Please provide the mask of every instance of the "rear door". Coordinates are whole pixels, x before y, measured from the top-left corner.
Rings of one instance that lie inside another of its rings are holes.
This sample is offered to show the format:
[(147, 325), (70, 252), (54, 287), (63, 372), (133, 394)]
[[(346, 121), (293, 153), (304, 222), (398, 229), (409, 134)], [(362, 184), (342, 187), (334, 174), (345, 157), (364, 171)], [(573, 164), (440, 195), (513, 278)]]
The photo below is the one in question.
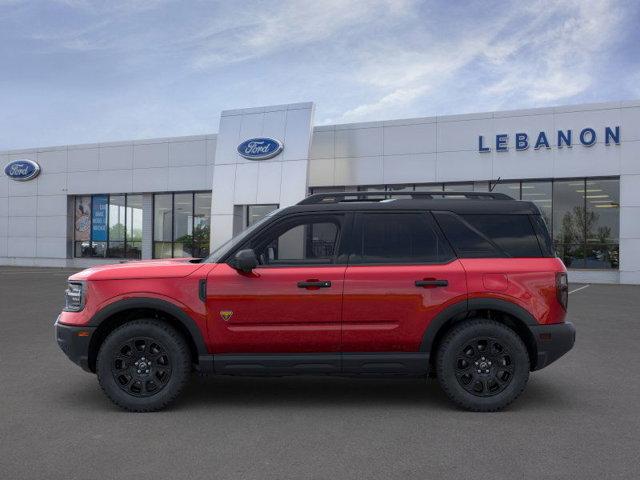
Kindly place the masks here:
[(343, 352), (418, 352), (423, 335), (431, 320), (447, 306), (466, 299), (466, 282), (464, 269), (439, 231), (430, 213), (417, 211), (403, 212), (368, 212), (356, 213), (350, 252), (349, 264), (345, 276), (343, 307), (343, 323), (342, 346)]

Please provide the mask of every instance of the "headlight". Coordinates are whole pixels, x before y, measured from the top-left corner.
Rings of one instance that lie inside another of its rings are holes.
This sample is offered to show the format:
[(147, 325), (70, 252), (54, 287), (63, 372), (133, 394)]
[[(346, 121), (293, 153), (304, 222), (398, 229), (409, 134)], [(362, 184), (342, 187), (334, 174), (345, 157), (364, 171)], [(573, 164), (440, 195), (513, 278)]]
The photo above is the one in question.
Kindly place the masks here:
[(81, 311), (84, 306), (84, 284), (77, 282), (68, 282), (67, 288), (65, 291), (65, 305), (64, 310), (74, 312)]

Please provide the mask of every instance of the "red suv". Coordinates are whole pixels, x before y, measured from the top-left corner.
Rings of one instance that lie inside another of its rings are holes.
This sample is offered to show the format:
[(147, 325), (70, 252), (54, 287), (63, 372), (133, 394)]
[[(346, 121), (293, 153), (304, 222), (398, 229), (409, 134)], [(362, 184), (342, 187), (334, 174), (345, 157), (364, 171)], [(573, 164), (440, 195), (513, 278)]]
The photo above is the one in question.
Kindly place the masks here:
[(354, 376), (436, 376), (449, 398), (464, 409), (493, 412), (513, 402), (524, 389), (531, 371), (543, 368), (573, 348), (575, 328), (565, 320), (568, 295), (566, 268), (555, 256), (545, 223), (536, 205), (495, 193), (412, 192), (408, 194), (381, 192), (312, 195), (295, 206), (274, 212), (203, 259), (178, 259), (136, 262), (90, 268), (69, 277), (65, 307), (55, 325), (58, 344), (71, 360), (96, 376), (105, 393), (115, 404), (132, 411), (161, 410), (177, 397), (193, 370), (223, 375), (275, 375), (312, 374)]

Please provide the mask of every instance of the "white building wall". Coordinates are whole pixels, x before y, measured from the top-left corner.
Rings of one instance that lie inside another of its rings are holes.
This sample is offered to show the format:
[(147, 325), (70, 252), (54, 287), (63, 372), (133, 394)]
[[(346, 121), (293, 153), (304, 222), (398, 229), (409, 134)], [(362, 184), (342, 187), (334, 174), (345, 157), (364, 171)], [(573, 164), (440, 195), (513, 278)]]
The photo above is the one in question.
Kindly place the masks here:
[(149, 193), (144, 199), (143, 215), (144, 233), (143, 258), (151, 258), (151, 245), (152, 211), (151, 192), (203, 190), (211, 190), (217, 134), (184, 137), (53, 147), (5, 152), (0, 153), (0, 163), (2, 167), (12, 160), (28, 158), (37, 161), (41, 167), (41, 173), (36, 179), (25, 182), (12, 181), (4, 175), (0, 175), (0, 264), (16, 265), (83, 266), (96, 263), (112, 263), (118, 259), (72, 259), (72, 219), (73, 206), (67, 206), (70, 196), (86, 194)]
[[(67, 205), (72, 195), (110, 193), (144, 193), (144, 259), (152, 254), (152, 192), (210, 190), (213, 184), (212, 235), (214, 246), (225, 241), (242, 222), (242, 205), (272, 203), (287, 206), (304, 198), (308, 186), (342, 186), (469, 181), (602, 176), (620, 176), (620, 271), (573, 271), (571, 280), (640, 283), (640, 100), (601, 104), (420, 118), (313, 127), (313, 103), (309, 103), (228, 111), (222, 113), (219, 134), (32, 149), (0, 152), (0, 166), (21, 157), (38, 161), (43, 173), (31, 182), (15, 182), (0, 174), (0, 264), (76, 266), (102, 262), (98, 260), (72, 259), (72, 208)], [(575, 147), (517, 151), (512, 146), (515, 132), (527, 132), (531, 138), (542, 130), (553, 140), (558, 129), (572, 129), (575, 136), (584, 127), (593, 127), (598, 133), (598, 144), (588, 148), (574, 142)], [(284, 152), (273, 159), (258, 162), (242, 159), (235, 150), (240, 142), (255, 136), (271, 136), (284, 142)], [(478, 153), (478, 134), (491, 144), (499, 132), (510, 135), (510, 151)], [(604, 126), (621, 127), (621, 145), (603, 145)]]
[[(309, 168), (309, 186), (343, 186), (418, 183), (483, 181), (501, 179), (543, 179), (600, 176), (620, 176), (620, 271), (571, 271), (572, 281), (640, 283), (640, 100), (610, 103), (446, 116), (316, 127), (313, 134)], [(552, 148), (535, 150), (532, 145), (525, 151), (515, 151), (513, 140), (516, 132), (528, 132), (530, 144), (541, 130), (548, 134)], [(560, 148), (555, 147), (556, 131), (573, 129), (573, 148)], [(595, 128), (598, 140), (594, 146), (586, 147), (580, 144), (577, 136), (584, 127)], [(604, 128), (617, 126), (621, 128), (621, 145), (605, 145)], [(509, 152), (495, 152), (495, 134), (509, 134)], [(478, 135), (493, 147), (489, 153), (478, 153)]]
[[(277, 204), (284, 207), (294, 204), (305, 197), (307, 188), (308, 163), (314, 108), (313, 103), (294, 104), (224, 111), (221, 116), (215, 159), (215, 167), (212, 192), (211, 243), (212, 249), (226, 242), (237, 231), (242, 220), (242, 212), (239, 206), (255, 204)], [(266, 137), (277, 139), (283, 143), (284, 147), (282, 153), (268, 160), (256, 161), (245, 159), (237, 153), (237, 146), (249, 138)]]

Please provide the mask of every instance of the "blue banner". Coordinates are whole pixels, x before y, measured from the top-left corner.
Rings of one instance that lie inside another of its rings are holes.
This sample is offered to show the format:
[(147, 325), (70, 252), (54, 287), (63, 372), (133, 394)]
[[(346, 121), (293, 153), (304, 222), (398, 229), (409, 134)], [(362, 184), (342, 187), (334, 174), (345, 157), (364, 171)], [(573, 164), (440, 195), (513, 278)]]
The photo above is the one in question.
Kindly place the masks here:
[(108, 197), (107, 195), (94, 195), (92, 198), (92, 240), (95, 242), (107, 241), (107, 219)]

